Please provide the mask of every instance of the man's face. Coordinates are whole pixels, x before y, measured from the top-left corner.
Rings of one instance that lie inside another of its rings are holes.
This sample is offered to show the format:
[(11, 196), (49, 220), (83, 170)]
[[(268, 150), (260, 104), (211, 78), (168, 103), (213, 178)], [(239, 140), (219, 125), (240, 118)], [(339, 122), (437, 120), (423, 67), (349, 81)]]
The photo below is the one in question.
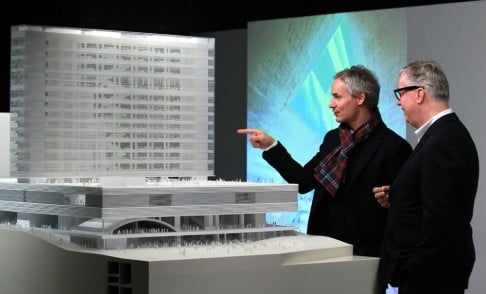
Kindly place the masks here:
[[(404, 90), (400, 92), (400, 99), (397, 100), (397, 105), (401, 107), (406, 121), (408, 123), (413, 127), (417, 127), (418, 123), (416, 121), (417, 106), (417, 102), (418, 92), (424, 89), (418, 88), (419, 89)], [(402, 74), (398, 80), (397, 88), (400, 89), (405, 87), (416, 86), (409, 81), (406, 75)]]
[(329, 106), (332, 110), (336, 118), (336, 121), (340, 123), (346, 123), (353, 128), (355, 120), (357, 120), (359, 107), (358, 106), (358, 99), (351, 96), (342, 80), (336, 78), (332, 85), (331, 93), (332, 97), (330, 101)]

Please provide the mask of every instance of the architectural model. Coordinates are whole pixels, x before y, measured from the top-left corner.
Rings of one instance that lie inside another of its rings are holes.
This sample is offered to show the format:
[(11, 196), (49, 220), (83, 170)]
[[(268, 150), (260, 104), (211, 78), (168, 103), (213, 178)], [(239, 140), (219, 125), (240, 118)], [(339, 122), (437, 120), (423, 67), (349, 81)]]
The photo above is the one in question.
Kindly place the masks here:
[(210, 181), (206, 179), (214, 174), (214, 39), (208, 38), (182, 37), (135, 33), (47, 27), (16, 26), (12, 28), (11, 142), (10, 176), (18, 178), (17, 182), (0, 183), (0, 209), (3, 213), (3, 221), (23, 228), (44, 229), (68, 237), (69, 241), (85, 247), (101, 249), (117, 249), (173, 246), (196, 243), (218, 244), (236, 241), (250, 241), (295, 234), (293, 227), (281, 227), (265, 224), (265, 213), (295, 211), (297, 207), (297, 185)]

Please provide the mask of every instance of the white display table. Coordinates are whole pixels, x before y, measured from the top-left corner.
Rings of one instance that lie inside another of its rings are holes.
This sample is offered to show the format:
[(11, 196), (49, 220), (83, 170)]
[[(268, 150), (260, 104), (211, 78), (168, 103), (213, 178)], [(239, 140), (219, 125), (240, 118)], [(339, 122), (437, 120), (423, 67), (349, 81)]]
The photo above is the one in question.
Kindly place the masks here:
[(2, 266), (0, 272), (0, 281), (3, 293), (93, 294), (98, 293), (108, 294), (203, 293), (217, 294), (222, 293), (240, 294), (255, 293), (373, 293), (378, 259), (369, 257), (353, 256), (351, 245), (327, 237), (303, 235), (280, 237), (249, 243), (218, 245), (199, 245), (188, 247), (180, 247), (116, 250), (87, 250), (64, 240), (60, 237), (31, 231), (0, 229), (0, 262)]

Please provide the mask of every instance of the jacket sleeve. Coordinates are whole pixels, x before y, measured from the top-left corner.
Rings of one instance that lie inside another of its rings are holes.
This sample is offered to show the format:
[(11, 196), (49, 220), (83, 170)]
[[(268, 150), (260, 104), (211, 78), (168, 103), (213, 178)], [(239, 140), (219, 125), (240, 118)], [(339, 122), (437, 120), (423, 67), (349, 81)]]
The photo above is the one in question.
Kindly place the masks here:
[(328, 148), (324, 147), (329, 145), (328, 142), (329, 133), (328, 133), (320, 147), (319, 152), (316, 153), (312, 159), (303, 166), (295, 160), (293, 158), (286, 149), (280, 142), (273, 148), (267, 151), (263, 152), (263, 157), (272, 167), (276, 169), (283, 178), (289, 183), (298, 184), (299, 188), (299, 193), (304, 194), (314, 189), (317, 183), (314, 177), (314, 169), (324, 157)]

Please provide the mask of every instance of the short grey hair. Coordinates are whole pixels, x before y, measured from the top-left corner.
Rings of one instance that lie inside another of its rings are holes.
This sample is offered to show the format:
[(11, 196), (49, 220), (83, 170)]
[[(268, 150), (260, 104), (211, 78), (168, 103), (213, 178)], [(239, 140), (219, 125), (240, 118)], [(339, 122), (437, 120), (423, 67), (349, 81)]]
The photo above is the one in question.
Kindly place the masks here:
[(373, 72), (362, 65), (356, 65), (342, 70), (335, 74), (334, 79), (339, 79), (343, 81), (348, 91), (353, 97), (357, 97), (360, 92), (364, 93), (366, 98), (365, 100), (365, 104), (368, 109), (373, 112), (377, 110), (379, 99), (380, 89), (380, 85), (376, 76)]
[(441, 66), (437, 61), (429, 60), (421, 60), (412, 62), (402, 68), (399, 72), (399, 76), (404, 75), (415, 85), (423, 87), (427, 90), (432, 97), (447, 102), (449, 101), (449, 85), (447, 77)]

